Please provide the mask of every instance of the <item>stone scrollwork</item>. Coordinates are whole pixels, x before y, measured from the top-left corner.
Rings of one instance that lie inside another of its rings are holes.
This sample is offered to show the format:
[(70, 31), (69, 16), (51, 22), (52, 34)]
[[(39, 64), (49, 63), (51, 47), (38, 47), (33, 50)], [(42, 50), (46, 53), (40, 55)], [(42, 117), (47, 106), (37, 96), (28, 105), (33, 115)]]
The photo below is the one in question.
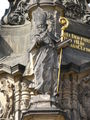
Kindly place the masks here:
[(65, 11), (65, 16), (66, 16), (72, 19), (76, 19), (78, 22), (87, 23), (85, 24), (90, 24), (90, 9), (88, 9), (88, 5), (89, 1), (87, 0), (65, 0), (61, 2), (64, 4), (62, 5), (64, 5), (66, 10)]
[(13, 115), (12, 111), (13, 109), (12, 110), (13, 106), (13, 100), (12, 102), (13, 98), (13, 84), (9, 82), (6, 78), (1, 78), (0, 81), (0, 118), (8, 119), (13, 120)]
[(9, 0), (10, 6), (8, 10), (6, 10), (6, 13), (3, 17), (1, 23), (2, 21), (2, 24), (16, 25), (20, 25), (24, 24), (26, 19), (28, 19), (28, 14), (27, 9), (28, 11), (28, 6), (29, 0), (28, 1), (26, 0), (15, 0), (13, 1)]
[[(83, 7), (80, 7), (83, 5), (79, 4), (79, 0), (78, 2), (75, 2), (74, 0), (72, 1), (64, 2), (64, 5), (66, 9), (65, 14), (66, 16), (74, 19), (78, 19), (82, 18), (84, 14), (84, 10)], [(84, 3), (83, 6), (85, 6)]]

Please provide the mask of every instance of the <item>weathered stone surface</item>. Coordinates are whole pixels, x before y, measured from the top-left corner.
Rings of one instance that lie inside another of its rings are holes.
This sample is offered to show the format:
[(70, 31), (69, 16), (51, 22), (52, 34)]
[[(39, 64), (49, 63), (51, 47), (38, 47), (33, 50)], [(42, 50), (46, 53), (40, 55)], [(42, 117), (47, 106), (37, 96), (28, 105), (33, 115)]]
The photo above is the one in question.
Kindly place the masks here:
[(2, 25), (0, 30), (1, 38), (0, 36), (1, 44), (0, 48), (1, 50), (0, 54), (1, 56), (0, 63), (2, 63), (6, 64), (10, 66), (14, 66), (18, 64), (26, 65), (28, 61), (29, 57), (28, 56), (28, 50), (30, 47), (30, 22), (28, 21), (27, 20), (26, 24), (25, 24), (21, 26), (13, 26), (13, 27), (9, 25)]
[(72, 0), (74, 1), (70, 0), (65, 0), (63, 1), (62, 2), (66, 9), (65, 13), (66, 17), (67, 17), (77, 20), (79, 22), (83, 23), (90, 24), (89, 21), (90, 23), (90, 17), (89, 12), (90, 14), (90, 9), (88, 7), (87, 1), (88, 2), (87, 0)]
[(13, 105), (14, 101), (13, 97), (14, 95), (13, 90), (14, 92), (14, 83), (13, 79), (10, 75), (6, 74), (2, 74), (0, 77), (0, 119), (5, 119), (3, 118), (13, 120), (14, 118), (14, 111), (13, 107), (15, 107)]
[[(89, 13), (90, 11), (87, 6), (88, 1), (80, 0), (62, 0), (19, 0), (13, 1), (9, 0), (10, 4), (10, 7), (6, 15), (2, 18), (2, 22), (0, 30), (0, 119), (11, 120), (41, 120), (39, 119), (46, 120), (44, 119), (53, 120), (89, 120), (90, 118), (90, 83), (90, 36), (89, 34), (90, 30), (89, 21), (90, 23), (89, 17), (90, 17)], [(65, 21), (62, 21), (62, 25), (60, 27), (59, 20), (60, 16), (64, 16), (67, 17), (70, 23), (68, 28), (65, 32), (62, 28), (65, 27)], [(64, 42), (69, 40), (70, 38), (72, 40), (69, 45), (73, 44), (79, 46), (78, 49), (70, 46), (66, 47)], [(62, 62), (59, 66), (59, 53), (62, 48), (63, 54), (60, 54), (62, 58)], [(61, 68), (59, 79), (60, 80), (58, 86), (57, 85), (59, 67)], [(64, 33), (68, 33), (69, 35), (67, 38)], [(83, 49), (80, 48), (83, 43)], [(56, 91), (59, 86), (59, 92)], [(56, 47), (60, 45), (60, 48)], [(63, 38), (64, 41), (60, 40)]]

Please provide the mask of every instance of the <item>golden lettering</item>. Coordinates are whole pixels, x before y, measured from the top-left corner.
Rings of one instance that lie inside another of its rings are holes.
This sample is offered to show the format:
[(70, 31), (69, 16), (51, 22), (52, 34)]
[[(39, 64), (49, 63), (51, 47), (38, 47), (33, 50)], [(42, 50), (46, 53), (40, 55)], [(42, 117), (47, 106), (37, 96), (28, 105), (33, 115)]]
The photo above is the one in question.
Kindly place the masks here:
[(90, 48), (89, 48), (84, 45), (89, 44), (90, 44), (90, 39), (77, 35), (69, 33), (66, 32), (65, 35), (64, 39), (69, 39), (67, 38), (72, 39), (72, 44), (71, 42), (70, 47), (83, 51), (88, 52), (90, 52)]

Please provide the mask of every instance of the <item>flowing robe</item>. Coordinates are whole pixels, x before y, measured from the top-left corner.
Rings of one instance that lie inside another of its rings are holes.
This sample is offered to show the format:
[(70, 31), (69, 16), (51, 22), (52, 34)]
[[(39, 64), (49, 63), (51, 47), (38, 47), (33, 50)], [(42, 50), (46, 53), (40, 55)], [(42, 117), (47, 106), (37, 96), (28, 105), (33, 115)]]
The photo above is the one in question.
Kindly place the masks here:
[[(34, 59), (32, 60), (28, 63), (28, 64), (26, 68), (25, 74), (27, 75), (31, 75), (31, 77), (33, 73), (34, 75), (34, 80), (33, 80), (35, 84), (35, 89), (40, 93), (44, 94), (48, 93), (52, 95), (56, 94), (57, 81), (58, 67), (58, 62), (57, 51), (55, 47), (55, 41), (50, 37), (48, 32), (46, 31), (48, 30), (44, 31), (41, 35), (39, 34), (40, 35), (35, 35), (32, 41), (34, 41), (34, 42), (31, 47), (30, 50), (30, 55), (31, 53), (30, 57)], [(33, 67), (30, 67), (31, 66)]]

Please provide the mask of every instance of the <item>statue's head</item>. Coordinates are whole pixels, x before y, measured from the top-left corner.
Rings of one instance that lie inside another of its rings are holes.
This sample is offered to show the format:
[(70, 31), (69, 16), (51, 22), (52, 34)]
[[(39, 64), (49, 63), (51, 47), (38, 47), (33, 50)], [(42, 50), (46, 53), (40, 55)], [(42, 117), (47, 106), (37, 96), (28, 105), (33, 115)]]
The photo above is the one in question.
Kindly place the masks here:
[(32, 14), (33, 14), (32, 17), (33, 21), (34, 19), (35, 29), (39, 31), (37, 31), (39, 35), (41, 33), (42, 33), (46, 30), (47, 26), (46, 21), (47, 16), (45, 12), (44, 12), (42, 8), (38, 7)]

